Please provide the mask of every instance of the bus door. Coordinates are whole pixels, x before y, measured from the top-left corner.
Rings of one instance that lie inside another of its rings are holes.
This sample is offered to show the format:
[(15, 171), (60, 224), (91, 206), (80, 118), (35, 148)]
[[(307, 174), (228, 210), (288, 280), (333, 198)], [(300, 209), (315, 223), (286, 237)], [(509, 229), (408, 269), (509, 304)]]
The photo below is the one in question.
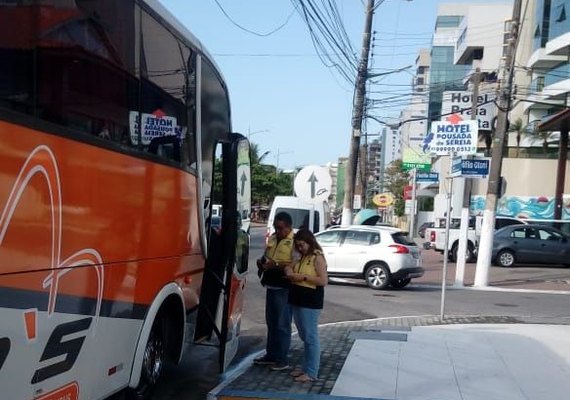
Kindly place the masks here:
[(221, 176), (222, 182), (221, 204), (222, 214), (221, 229), (208, 229), (210, 236), (194, 339), (196, 343), (212, 345), (219, 347), (219, 370), (224, 371), (237, 352), (246, 276), (248, 268), (249, 246), (249, 233), (243, 221), (244, 215), (248, 217), (251, 210), (251, 183), (249, 143), (242, 135), (232, 134), (232, 142), (222, 144)]

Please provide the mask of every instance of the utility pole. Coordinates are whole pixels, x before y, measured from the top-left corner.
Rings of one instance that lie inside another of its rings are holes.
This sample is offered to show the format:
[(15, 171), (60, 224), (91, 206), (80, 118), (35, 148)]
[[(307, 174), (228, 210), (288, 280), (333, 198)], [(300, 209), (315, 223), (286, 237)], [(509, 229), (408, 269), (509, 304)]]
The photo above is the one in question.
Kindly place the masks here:
[(491, 260), (497, 202), (500, 192), (501, 173), (503, 153), (506, 135), (508, 114), (511, 102), (511, 96), (513, 83), (516, 43), (517, 45), (522, 0), (515, 0), (511, 22), (509, 28), (509, 36), (506, 51), (504, 68), (499, 90), (499, 101), (497, 117), (497, 126), (493, 143), (486, 199), (486, 205), (483, 217), (474, 286), (484, 287), (488, 285), (488, 277)]
[(357, 73), (355, 91), (355, 98), (353, 106), (351, 139), (350, 144), (350, 151), (346, 169), (342, 218), (341, 226), (349, 226), (352, 222), (352, 214), (357, 165), (359, 156), (361, 131), (364, 109), (365, 85), (367, 77), (368, 67), (368, 61), (370, 48), (372, 21), (374, 9), (374, 0), (368, 0), (366, 11), (366, 16), (361, 55)]
[[(456, 258), (456, 267), (455, 286), (463, 287), (466, 260), (466, 256), (468, 248), (467, 242), (468, 240), (469, 218), (470, 196), (471, 196), (472, 180), (468, 178), (464, 178), (464, 187), (459, 239), (459, 243)], [(477, 111), (479, 92), (479, 87), (481, 80), (481, 72), (479, 67), (477, 67), (472, 77), (473, 90), (472, 93), (471, 116), (471, 120), (477, 120)]]

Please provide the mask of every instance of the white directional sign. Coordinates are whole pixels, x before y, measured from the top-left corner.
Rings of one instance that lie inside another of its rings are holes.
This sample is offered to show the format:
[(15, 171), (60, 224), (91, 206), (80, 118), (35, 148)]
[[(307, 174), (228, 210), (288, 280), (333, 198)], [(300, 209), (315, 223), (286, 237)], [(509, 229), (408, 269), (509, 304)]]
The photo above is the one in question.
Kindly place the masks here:
[(478, 122), (474, 120), (463, 121), (459, 115), (454, 114), (445, 121), (436, 121), (432, 122), (431, 131), (424, 139), (424, 147), (427, 153), (438, 155), (448, 155), (452, 154), (459, 155), (472, 155), (477, 152), (478, 130)]
[(300, 198), (308, 202), (314, 203), (326, 201), (331, 193), (331, 189), (332, 181), (328, 170), (319, 166), (306, 166), (296, 176), (294, 183), (295, 194)]

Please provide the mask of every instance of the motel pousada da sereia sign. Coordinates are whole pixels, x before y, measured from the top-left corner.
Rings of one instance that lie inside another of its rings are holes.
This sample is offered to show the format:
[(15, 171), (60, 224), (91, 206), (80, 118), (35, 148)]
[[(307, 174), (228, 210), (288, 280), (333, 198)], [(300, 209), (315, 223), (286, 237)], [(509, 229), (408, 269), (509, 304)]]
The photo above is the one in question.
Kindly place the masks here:
[(461, 116), (457, 114), (453, 114), (444, 121), (432, 121), (431, 130), (424, 139), (422, 150), (426, 153), (437, 155), (472, 155), (477, 152), (478, 132), (478, 120), (463, 120)]

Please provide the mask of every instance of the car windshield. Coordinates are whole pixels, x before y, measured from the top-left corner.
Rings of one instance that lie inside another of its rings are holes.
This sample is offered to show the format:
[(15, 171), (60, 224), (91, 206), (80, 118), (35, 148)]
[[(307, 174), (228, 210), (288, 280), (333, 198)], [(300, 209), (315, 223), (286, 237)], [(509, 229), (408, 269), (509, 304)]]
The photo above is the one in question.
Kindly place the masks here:
[(395, 232), (391, 234), (391, 235), (395, 243), (396, 243), (408, 246), (416, 246), (415, 242), (412, 241), (408, 239), (407, 234), (406, 232)]

